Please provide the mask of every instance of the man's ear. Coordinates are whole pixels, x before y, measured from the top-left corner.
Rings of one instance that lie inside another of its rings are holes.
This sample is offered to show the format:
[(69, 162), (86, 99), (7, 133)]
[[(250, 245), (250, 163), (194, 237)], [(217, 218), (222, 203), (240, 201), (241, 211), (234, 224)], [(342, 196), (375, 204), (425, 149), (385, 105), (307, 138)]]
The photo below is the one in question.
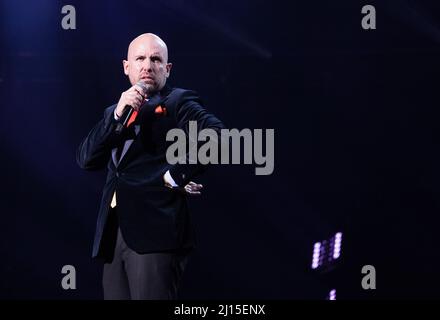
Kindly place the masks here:
[(167, 77), (169, 77), (172, 66), (172, 63), (167, 63), (166, 67), (167, 73)]
[(124, 74), (128, 76), (129, 74), (128, 70), (129, 64), (130, 63), (126, 60), (121, 61), (123, 62), (123, 64)]

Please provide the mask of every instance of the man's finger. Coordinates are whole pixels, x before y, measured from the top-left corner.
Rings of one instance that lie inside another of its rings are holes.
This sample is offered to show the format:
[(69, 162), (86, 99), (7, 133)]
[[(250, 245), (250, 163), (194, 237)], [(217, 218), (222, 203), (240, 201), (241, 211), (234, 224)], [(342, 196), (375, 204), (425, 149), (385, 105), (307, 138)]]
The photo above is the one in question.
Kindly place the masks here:
[(139, 95), (141, 95), (142, 98), (146, 98), (144, 96), (144, 93), (142, 89), (139, 85), (135, 85), (134, 88)]
[(200, 194), (199, 189), (193, 187), (186, 185), (188, 186), (184, 186), (186, 187), (184, 188), (187, 193), (190, 194)]

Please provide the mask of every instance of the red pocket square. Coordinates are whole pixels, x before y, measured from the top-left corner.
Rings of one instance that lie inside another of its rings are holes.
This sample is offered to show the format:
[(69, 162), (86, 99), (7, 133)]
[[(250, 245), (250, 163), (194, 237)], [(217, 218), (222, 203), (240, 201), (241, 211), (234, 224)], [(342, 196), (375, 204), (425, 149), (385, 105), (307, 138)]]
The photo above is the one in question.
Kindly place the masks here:
[(166, 108), (161, 106), (162, 105), (158, 105), (155, 109), (155, 114), (161, 115), (165, 116), (167, 112)]

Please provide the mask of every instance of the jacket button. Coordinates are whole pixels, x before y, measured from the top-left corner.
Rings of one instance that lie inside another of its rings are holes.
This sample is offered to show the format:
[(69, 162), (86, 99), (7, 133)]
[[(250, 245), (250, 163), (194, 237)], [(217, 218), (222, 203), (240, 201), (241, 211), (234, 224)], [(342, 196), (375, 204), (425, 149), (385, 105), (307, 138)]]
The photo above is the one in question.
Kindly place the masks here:
[(120, 178), (118, 177), (120, 176), (119, 172), (116, 172), (116, 177)]

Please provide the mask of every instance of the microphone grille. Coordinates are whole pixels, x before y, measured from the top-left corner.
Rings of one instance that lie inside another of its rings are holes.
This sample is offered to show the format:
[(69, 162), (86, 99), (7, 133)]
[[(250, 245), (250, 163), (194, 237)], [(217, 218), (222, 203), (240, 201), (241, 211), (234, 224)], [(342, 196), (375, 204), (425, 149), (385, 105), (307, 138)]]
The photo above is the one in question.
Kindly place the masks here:
[(137, 84), (142, 90), (142, 91), (144, 95), (148, 95), (148, 94), (150, 90), (149, 86), (143, 81), (138, 81)]

